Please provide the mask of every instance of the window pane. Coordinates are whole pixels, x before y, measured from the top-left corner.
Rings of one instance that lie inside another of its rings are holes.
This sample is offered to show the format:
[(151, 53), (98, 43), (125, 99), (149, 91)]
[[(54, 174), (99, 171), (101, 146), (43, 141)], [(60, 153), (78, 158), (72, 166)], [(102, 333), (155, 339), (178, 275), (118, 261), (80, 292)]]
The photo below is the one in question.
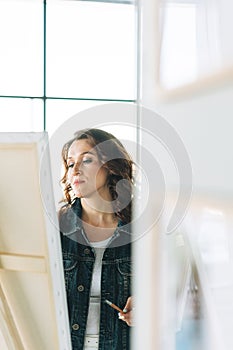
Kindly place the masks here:
[[(89, 101), (67, 100), (47, 100), (46, 117), (46, 131), (48, 131), (50, 137), (55, 133), (58, 128), (66, 121), (78, 113), (92, 107), (97, 106), (103, 104), (103, 102)], [(77, 125), (77, 130), (80, 129), (80, 125)], [(76, 130), (73, 130), (73, 134), (76, 131)], [(97, 123), (97, 121), (92, 121)], [(99, 119), (99, 124), (101, 121)]]
[(13, 0), (0, 0), (0, 45), (1, 49), (0, 62), (0, 95), (11, 95), (42, 96), (43, 90), (43, 2), (36, 0), (31, 1)]
[(27, 99), (5, 98), (0, 98), (0, 131), (3, 132), (30, 132), (43, 131), (43, 104), (42, 100), (38, 99)]
[[(88, 127), (90, 122), (92, 123), (91, 127), (96, 127), (96, 125), (103, 123), (105, 118), (101, 121), (101, 115), (98, 114), (98, 108), (95, 112), (94, 108), (95, 106), (108, 105), (113, 104), (113, 109), (116, 102), (110, 103), (106, 103), (94, 101), (65, 100), (47, 100), (46, 115), (46, 131), (48, 131), (50, 137), (53, 137), (53, 135), (62, 124), (66, 122), (70, 118), (80, 113), (80, 117), (81, 119), (79, 125), (78, 122), (76, 128), (69, 133), (72, 138), (74, 132), (80, 129)], [(126, 127), (119, 129), (119, 126), (117, 126), (117, 121), (114, 115), (114, 109), (109, 117), (109, 124), (114, 122), (116, 125), (105, 125), (104, 129), (120, 137), (129, 139), (134, 140), (136, 139), (136, 130), (129, 131)], [(136, 126), (136, 113), (134, 117), (131, 117), (128, 112), (125, 119), (125, 123), (130, 123)], [(88, 120), (83, 120), (84, 115), (79, 112), (85, 111), (85, 110), (92, 109), (94, 112), (86, 115), (88, 116)], [(127, 112), (127, 105), (133, 106), (135, 103), (125, 103)], [(68, 131), (65, 128), (64, 131)]]
[(134, 5), (71, 1), (60, 2), (48, 1), (47, 4), (47, 92), (48, 96), (66, 96), (86, 98), (135, 99), (135, 93), (136, 79), (135, 74), (136, 70), (135, 63), (136, 59), (135, 38), (135, 9)]

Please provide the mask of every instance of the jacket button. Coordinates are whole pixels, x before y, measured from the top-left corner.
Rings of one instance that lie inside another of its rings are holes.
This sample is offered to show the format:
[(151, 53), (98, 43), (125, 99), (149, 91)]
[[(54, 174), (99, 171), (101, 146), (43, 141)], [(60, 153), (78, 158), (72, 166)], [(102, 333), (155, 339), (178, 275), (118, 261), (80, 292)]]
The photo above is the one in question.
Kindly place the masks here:
[(77, 330), (81, 327), (77, 324), (73, 324), (72, 327), (73, 330)]
[(77, 288), (79, 292), (83, 292), (84, 290), (84, 286), (83, 285), (79, 285)]
[(87, 254), (85, 255), (90, 254), (90, 249), (89, 248), (85, 248), (84, 250), (84, 254)]

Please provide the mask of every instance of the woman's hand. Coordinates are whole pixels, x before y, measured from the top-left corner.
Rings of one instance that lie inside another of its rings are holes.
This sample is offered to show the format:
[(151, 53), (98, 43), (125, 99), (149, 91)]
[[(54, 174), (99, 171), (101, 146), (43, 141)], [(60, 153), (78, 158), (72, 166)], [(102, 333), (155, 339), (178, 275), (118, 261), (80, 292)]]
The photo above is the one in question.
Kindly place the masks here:
[(132, 297), (129, 297), (127, 300), (127, 301), (123, 310), (123, 312), (121, 312), (118, 314), (119, 318), (120, 319), (125, 322), (126, 322), (128, 326), (133, 326), (133, 301)]

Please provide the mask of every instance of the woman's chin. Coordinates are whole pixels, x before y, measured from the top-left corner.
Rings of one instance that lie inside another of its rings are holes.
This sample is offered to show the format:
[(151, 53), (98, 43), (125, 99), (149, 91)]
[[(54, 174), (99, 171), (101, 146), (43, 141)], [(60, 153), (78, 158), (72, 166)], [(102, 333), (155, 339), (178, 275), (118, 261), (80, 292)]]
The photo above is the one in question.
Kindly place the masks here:
[(76, 192), (78, 193), (75, 193), (75, 197), (78, 198), (83, 198), (83, 196), (80, 192)]

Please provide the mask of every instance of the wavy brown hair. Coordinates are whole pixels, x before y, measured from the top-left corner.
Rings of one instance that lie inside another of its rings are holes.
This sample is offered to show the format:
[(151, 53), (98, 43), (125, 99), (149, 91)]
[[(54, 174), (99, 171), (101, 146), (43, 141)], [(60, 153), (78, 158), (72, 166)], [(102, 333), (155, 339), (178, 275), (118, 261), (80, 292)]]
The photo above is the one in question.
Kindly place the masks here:
[(84, 129), (75, 133), (73, 138), (64, 145), (62, 151), (62, 157), (64, 172), (61, 182), (63, 189), (64, 198), (62, 200), (71, 205), (75, 198), (72, 192), (71, 185), (68, 183), (67, 178), (68, 169), (67, 160), (69, 149), (71, 145), (74, 141), (85, 139), (89, 141), (90, 145), (95, 148), (100, 162), (107, 171), (107, 185), (113, 201), (113, 209), (116, 216), (125, 223), (129, 223), (131, 220), (131, 209), (133, 178), (133, 162), (130, 156), (120, 141), (110, 133), (99, 129), (90, 128), (92, 129)]

